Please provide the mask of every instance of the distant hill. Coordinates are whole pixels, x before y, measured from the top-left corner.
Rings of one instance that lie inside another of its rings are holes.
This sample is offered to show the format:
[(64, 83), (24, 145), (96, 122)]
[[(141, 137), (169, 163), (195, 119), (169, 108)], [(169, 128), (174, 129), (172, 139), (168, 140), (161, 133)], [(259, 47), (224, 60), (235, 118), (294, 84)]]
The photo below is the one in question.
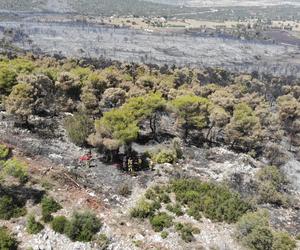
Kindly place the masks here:
[(300, 5), (300, 0), (145, 0), (149, 1), (162, 4), (179, 5), (182, 5), (192, 7), (208, 7), (235, 6), (263, 6), (284, 5)]
[[(107, 16), (117, 15), (124, 16), (130, 15), (141, 16), (168, 16), (182, 18), (191, 18), (205, 20), (237, 20), (251, 18), (278, 20), (300, 20), (300, 0), (211, 0), (0, 0), (0, 11), (23, 11), (46, 12), (58, 12), (62, 13), (71, 12), (90, 15)], [(265, 5), (273, 5), (266, 8)], [(288, 5), (287, 3), (295, 5), (295, 6)]]
[(25, 11), (40, 10), (43, 6), (47, 6), (46, 5), (47, 0), (1, 0), (0, 3), (0, 9), (3, 10), (12, 10)]
[[(69, 0), (69, 4), (75, 11), (79, 12), (92, 14), (111, 15), (117, 14), (118, 15), (129, 15), (129, 14), (142, 16), (153, 15), (164, 15), (173, 14), (177, 12), (182, 12), (182, 9), (178, 8), (177, 6), (173, 6), (162, 4), (143, 1), (137, 0), (87, 0), (89, 1), (83, 0)], [(187, 11), (192, 11), (192, 9), (187, 9)]]
[[(0, 10), (27, 11), (41, 11), (64, 12), (74, 12), (86, 14), (105, 15), (140, 15), (138, 16), (146, 15), (165, 15), (177, 13), (182, 12), (183, 9), (173, 5), (173, 6), (145, 1), (137, 0), (0, 0)], [(187, 9), (183, 11), (192, 12), (192, 9), (185, 8)]]

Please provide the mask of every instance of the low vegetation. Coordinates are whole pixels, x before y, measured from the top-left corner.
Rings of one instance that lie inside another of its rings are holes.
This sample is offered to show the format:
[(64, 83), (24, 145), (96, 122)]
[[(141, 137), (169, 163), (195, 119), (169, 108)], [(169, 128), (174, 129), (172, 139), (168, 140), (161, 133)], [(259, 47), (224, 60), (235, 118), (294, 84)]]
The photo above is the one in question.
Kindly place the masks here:
[(107, 249), (110, 243), (110, 239), (104, 234), (100, 234), (100, 235), (95, 236), (93, 240), (93, 241), (97, 246), (99, 249), (103, 250)]
[(65, 229), (65, 227), (68, 221), (66, 217), (64, 216), (56, 216), (58, 217), (54, 217), (51, 223), (51, 226), (54, 231), (58, 233), (63, 234)]
[(186, 206), (189, 210), (190, 215), (195, 215), (195, 219), (199, 219), (199, 215), (198, 211), (201, 211), (205, 217), (209, 218), (215, 221), (225, 221), (229, 223), (236, 222), (238, 218), (251, 209), (251, 205), (245, 201), (240, 198), (238, 194), (230, 191), (227, 187), (216, 184), (202, 182), (198, 180), (184, 179), (180, 180), (177, 180), (171, 183), (171, 190), (175, 193), (177, 202), (181, 203), (181, 204)]
[(75, 115), (71, 117), (67, 117), (64, 122), (65, 126), (68, 136), (73, 143), (79, 146), (82, 146), (86, 144), (86, 140), (91, 132), (93, 128), (93, 124), (89, 117), (83, 114), (75, 114)]
[[(176, 222), (177, 218), (185, 214), (193, 217), (197, 220), (201, 220), (202, 216), (208, 218), (214, 221), (232, 223), (236, 223), (237, 233), (237, 239), (246, 247), (250, 249), (261, 250), (269, 249), (274, 250), (284, 249), (289, 250), (295, 249), (295, 240), (291, 238), (288, 233), (274, 230), (270, 225), (269, 221), (268, 212), (261, 210), (254, 212), (255, 207), (242, 199), (239, 195), (231, 191), (226, 187), (218, 184), (203, 182), (193, 179), (179, 179), (171, 182), (167, 185), (163, 186), (156, 185), (148, 189), (144, 196), (131, 211), (131, 216), (137, 218), (144, 219), (148, 219), (152, 227), (155, 232), (161, 232), (161, 238), (167, 238), (169, 233), (165, 230), (173, 227), (183, 240), (188, 243), (194, 240), (194, 235), (200, 233), (200, 230), (191, 223), (180, 223)], [(273, 181), (281, 183), (282, 179), (275, 169), (271, 167), (260, 170), (257, 175), (260, 180), (270, 177)], [(165, 194), (171, 196), (175, 196), (175, 200), (169, 198), (168, 202), (164, 202), (160, 197)]]
[(28, 178), (28, 167), (26, 163), (22, 162), (15, 158), (14, 158), (7, 160), (3, 165), (2, 173), (5, 175), (9, 175), (14, 177), (18, 179), (21, 183), (23, 183), (27, 182)]
[[(63, 232), (73, 241), (77, 241), (88, 242), (92, 240), (94, 235), (99, 231), (102, 225), (101, 221), (93, 214), (89, 213), (90, 212), (86, 212), (84, 213), (74, 213), (72, 217), (66, 223), (65, 221), (60, 219), (60, 223), (64, 224), (64, 228)], [(61, 224), (59, 225), (62, 226)]]
[(285, 232), (275, 231), (270, 227), (268, 213), (265, 211), (254, 212), (248, 213), (242, 216), (237, 223), (237, 237), (244, 245), (250, 249), (261, 250), (276, 250), (281, 249), (292, 250), (296, 248), (296, 244), (295, 240), (290, 237), (288, 233)]
[(119, 194), (125, 197), (127, 197), (131, 195), (132, 191), (131, 187), (127, 184), (125, 183), (123, 186), (122, 184), (118, 191)]
[[(100, 220), (94, 215), (88, 212), (82, 213), (74, 213), (70, 220), (69, 220), (63, 216), (58, 216), (54, 218), (52, 214), (56, 212), (62, 208), (62, 206), (50, 196), (44, 195), (41, 199), (35, 200), (38, 204), (40, 201), (43, 222), (47, 223), (51, 222), (51, 226), (53, 230), (59, 233), (66, 234), (71, 240), (87, 242), (93, 240), (94, 235), (98, 232), (102, 225)], [(2, 194), (6, 192), (6, 187), (0, 186), (1, 190), (0, 205), (0, 219), (7, 220), (25, 215), (26, 213), (25, 202), (20, 200), (19, 197), (9, 194)], [(22, 187), (28, 179), (28, 168), (26, 164), (15, 158), (11, 158), (1, 163), (2, 167), (1, 172), (1, 176), (4, 182), (3, 184), (6, 184), (6, 177), (11, 176), (16, 178)], [(17, 249), (17, 242), (11, 237), (6, 229), (0, 227), (0, 249), (6, 250), (7, 249)], [(36, 219), (35, 215), (30, 214), (27, 219), (26, 229), (29, 234), (36, 234), (44, 229), (44, 225)], [(1, 149), (6, 150), (6, 146), (1, 146)], [(18, 187), (14, 186), (15, 190)], [(4, 156), (8, 158), (8, 155)]]
[(0, 219), (4, 220), (8, 220), (12, 218), (16, 218), (22, 216), (24, 216), (26, 213), (26, 209), (24, 208), (24, 204), (23, 204), (15, 198), (11, 196), (7, 195), (4, 195), (0, 197)]
[(42, 213), (42, 218), (44, 222), (48, 222), (52, 221), (53, 217), (52, 218), (52, 213), (54, 213), (61, 209), (62, 208), (60, 204), (55, 201), (52, 197), (47, 197), (45, 195), (41, 201)]
[(27, 222), (27, 232), (30, 234), (36, 234), (43, 230), (44, 228), (44, 227), (40, 222), (36, 221), (35, 217), (32, 213), (31, 215), (29, 215)]
[[(176, 218), (181, 216), (187, 214), (199, 221), (203, 216), (211, 219), (215, 221), (234, 223), (245, 214), (252, 209), (251, 205), (239, 197), (239, 195), (231, 191), (226, 187), (216, 184), (203, 182), (193, 179), (179, 179), (171, 182), (167, 185), (157, 185), (152, 187), (147, 190), (144, 196), (131, 211), (131, 216), (135, 218), (148, 219), (152, 227), (155, 232), (162, 232), (162, 238), (167, 237), (167, 232), (162, 230), (173, 227), (185, 242), (191, 242), (194, 238), (194, 234), (200, 233), (199, 229), (190, 224), (184, 223), (176, 223)], [(175, 201), (170, 198), (170, 196), (175, 197)]]
[(80, 212), (75, 212), (70, 219), (69, 219), (64, 216), (58, 216), (53, 218), (51, 222), (51, 226), (54, 231), (61, 234), (65, 234), (68, 237), (73, 241), (89, 242), (93, 240), (99, 244), (104, 244), (104, 245), (108, 244), (108, 239), (104, 240), (103, 236), (99, 237), (94, 236), (99, 232), (100, 228), (101, 230), (102, 225), (101, 221), (93, 214), (89, 212), (79, 213)]
[(0, 144), (0, 161), (2, 160), (6, 160), (9, 155), (10, 150), (9, 149), (7, 146), (3, 145)]
[(168, 228), (172, 226), (172, 217), (166, 213), (165, 212), (161, 212), (155, 215), (150, 218), (150, 224), (151, 224), (154, 231), (159, 232), (163, 230), (164, 228)]
[(178, 232), (182, 239), (183, 240), (188, 243), (188, 242), (192, 242), (194, 239), (194, 234), (199, 234), (200, 232), (200, 230), (199, 229), (194, 227), (190, 224), (186, 223), (185, 224), (179, 223), (178, 222), (175, 226), (176, 231)]
[(153, 201), (146, 201), (145, 199), (141, 199), (137, 204), (131, 211), (130, 213), (132, 217), (137, 218), (148, 218), (153, 216), (155, 212), (155, 211), (161, 207), (160, 203)]
[(171, 164), (176, 162), (177, 161), (177, 157), (176, 152), (175, 152), (171, 149), (164, 149), (158, 152), (159, 153), (154, 154), (152, 158), (154, 163), (160, 164), (169, 163)]
[(165, 239), (168, 237), (169, 233), (165, 231), (161, 232), (161, 236), (164, 240)]
[(155, 202), (164, 203), (169, 203), (171, 201), (169, 195), (166, 191), (167, 191), (165, 187), (157, 185), (150, 188), (148, 189), (145, 194), (145, 198), (146, 198)]
[(3, 250), (17, 250), (18, 248), (18, 243), (14, 236), (10, 233), (8, 229), (4, 227), (0, 227), (0, 249)]
[(267, 166), (258, 171), (256, 178), (257, 178), (258, 184), (258, 201), (261, 203), (268, 203), (276, 205), (285, 205), (285, 207), (288, 203), (288, 196), (285, 192), (284, 188), (286, 187), (288, 181), (287, 180), (284, 174), (280, 171), (278, 167), (274, 166)]
[(166, 209), (173, 213), (177, 216), (180, 216), (184, 214), (184, 212), (183, 211), (180, 203), (175, 203), (177, 204), (172, 205), (174, 204), (168, 204), (166, 207)]

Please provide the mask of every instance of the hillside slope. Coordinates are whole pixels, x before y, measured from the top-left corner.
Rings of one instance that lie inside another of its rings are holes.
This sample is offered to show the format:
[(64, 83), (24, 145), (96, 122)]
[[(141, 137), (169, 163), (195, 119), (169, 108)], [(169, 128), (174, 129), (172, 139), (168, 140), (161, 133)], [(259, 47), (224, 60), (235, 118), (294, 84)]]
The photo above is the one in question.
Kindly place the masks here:
[(224, 6), (257, 6), (286, 5), (288, 4), (293, 5), (300, 5), (300, 1), (298, 0), (245, 0), (213, 0), (215, 1), (207, 0), (156, 0), (146, 0), (151, 2), (167, 4), (180, 5), (195, 7), (214, 7), (219, 6), (217, 7)]
[(87, 14), (106, 15), (112, 15), (116, 14), (123, 15), (149, 15), (151, 14), (160, 15), (168, 13), (175, 13), (182, 10), (178, 7), (155, 3), (137, 0), (90, 0), (88, 1), (82, 0), (31, 0), (27, 1), (21, 0), (2, 0), (0, 3), (0, 10), (27, 11), (41, 11), (64, 12), (75, 12)]

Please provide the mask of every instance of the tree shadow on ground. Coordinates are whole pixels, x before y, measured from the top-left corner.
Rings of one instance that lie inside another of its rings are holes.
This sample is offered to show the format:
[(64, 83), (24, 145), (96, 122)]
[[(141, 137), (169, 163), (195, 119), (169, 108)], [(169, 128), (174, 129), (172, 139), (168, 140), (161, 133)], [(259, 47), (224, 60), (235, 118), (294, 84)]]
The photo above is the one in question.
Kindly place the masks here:
[(19, 207), (25, 206), (26, 202), (31, 200), (33, 204), (37, 204), (41, 202), (41, 200), (45, 193), (45, 191), (23, 186), (21, 185), (17, 185), (19, 186), (10, 186), (8, 187), (4, 186), (0, 186), (0, 197), (1, 197), (5, 195), (13, 198), (14, 202), (16, 202)]

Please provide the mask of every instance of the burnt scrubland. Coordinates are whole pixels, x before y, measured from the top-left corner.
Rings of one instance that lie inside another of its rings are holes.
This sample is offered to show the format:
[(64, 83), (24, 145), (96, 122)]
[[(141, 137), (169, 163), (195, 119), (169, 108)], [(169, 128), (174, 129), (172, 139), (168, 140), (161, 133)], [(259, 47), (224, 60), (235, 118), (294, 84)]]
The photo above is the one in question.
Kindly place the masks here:
[[(277, 77), (256, 72), (250, 74), (234, 73), (218, 68), (194, 68), (146, 64), (124, 63), (109, 60), (56, 58), (29, 54), (20, 56), (10, 54), (1, 56), (0, 63), (0, 165), (1, 169), (0, 204), (0, 249), (29, 249), (45, 249), (49, 246), (55, 249), (200, 249), (296, 249), (300, 232), (299, 203), (300, 88), (300, 80), (295, 77)], [(81, 156), (91, 153), (92, 159), (80, 161)]]
[[(62, 15), (48, 15), (46, 20), (38, 13), (22, 14), (11, 14), (0, 23), (0, 46), (2, 51), (20, 49), (41, 54), (79, 58), (102, 57), (119, 61), (149, 64), (186, 66), (193, 67), (220, 67), (233, 72), (247, 72), (251, 74), (255, 70), (262, 74), (271, 74), (275, 76), (288, 75), (299, 76), (300, 63), (298, 45), (300, 43), (298, 38), (293, 37), (292, 33), (285, 33), (281, 30), (274, 31), (277, 37), (275, 45), (270, 41), (237, 38), (243, 36), (247, 37), (248, 29), (242, 28), (234, 28), (230, 30), (235, 33), (234, 37), (221, 34), (214, 36), (208, 31), (198, 33), (197, 30), (184, 29), (172, 32), (170, 28), (165, 28), (160, 32), (150, 32), (137, 28), (117, 27), (111, 24), (101, 24), (101, 18), (95, 24), (91, 16), (86, 22), (86, 16), (74, 16), (69, 19)], [(251, 31), (255, 34), (263, 35), (268, 31), (262, 31), (258, 28)]]

